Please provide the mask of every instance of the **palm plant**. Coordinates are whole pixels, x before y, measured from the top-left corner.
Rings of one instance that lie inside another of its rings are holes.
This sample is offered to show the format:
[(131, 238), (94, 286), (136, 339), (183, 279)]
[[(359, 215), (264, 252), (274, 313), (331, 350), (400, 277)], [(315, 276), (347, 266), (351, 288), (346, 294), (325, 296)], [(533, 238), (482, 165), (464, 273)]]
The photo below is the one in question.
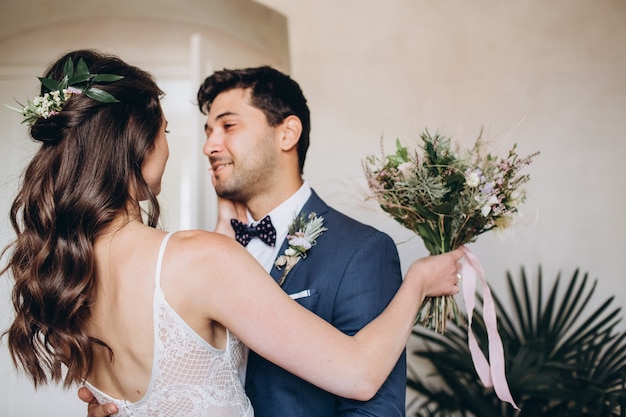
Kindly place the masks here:
[[(598, 280), (591, 283), (586, 273), (581, 277), (577, 269), (562, 295), (559, 289), (561, 279), (560, 272), (545, 300), (540, 266), (536, 298), (532, 298), (526, 273), (522, 267), (520, 280), (515, 280), (506, 272), (511, 303), (504, 303), (494, 292), (494, 298), (498, 316), (498, 328), (504, 347), (507, 378), (511, 392), (521, 410), (517, 411), (497, 398), (492, 390), (483, 387), (474, 369), (467, 344), (467, 328), (451, 324), (443, 336), (418, 326), (413, 332), (425, 345), (413, 353), (427, 360), (435, 369), (432, 377), (422, 378), (410, 368), (407, 386), (421, 395), (421, 406), (414, 416), (419, 417), (579, 417), (617, 417), (626, 415), (626, 333), (616, 331), (616, 325), (622, 320), (618, 315), (621, 309), (611, 307), (613, 296), (594, 309), (590, 304)], [(487, 346), (487, 335), (484, 323), (478, 313), (472, 327), (481, 346)], [(479, 296), (478, 309), (483, 305)]]

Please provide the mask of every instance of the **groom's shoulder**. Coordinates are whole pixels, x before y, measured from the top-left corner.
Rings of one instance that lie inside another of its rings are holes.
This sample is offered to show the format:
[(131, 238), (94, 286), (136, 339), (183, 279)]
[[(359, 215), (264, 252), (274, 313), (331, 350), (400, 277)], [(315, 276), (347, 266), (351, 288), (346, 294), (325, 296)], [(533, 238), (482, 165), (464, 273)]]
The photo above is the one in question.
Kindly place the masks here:
[(380, 231), (374, 228), (374, 227), (354, 218), (340, 210), (335, 208), (329, 205), (327, 215), (332, 221), (344, 226), (353, 228), (357, 229)]
[(382, 238), (387, 238), (391, 239), (387, 234), (372, 226), (354, 218), (328, 205), (328, 210), (324, 215), (327, 225), (326, 224), (327, 229), (335, 228), (339, 230), (343, 233), (347, 233), (351, 234), (355, 237), (360, 236), (368, 236)]
[(342, 253), (353, 253), (365, 250), (368, 254), (374, 247), (377, 254), (369, 261), (388, 259), (397, 260), (398, 254), (395, 242), (389, 235), (381, 231), (370, 225), (366, 224), (331, 207), (330, 206), (325, 215), (329, 218), (323, 223), (327, 230), (327, 238), (325, 241), (325, 249), (332, 251), (337, 254)]

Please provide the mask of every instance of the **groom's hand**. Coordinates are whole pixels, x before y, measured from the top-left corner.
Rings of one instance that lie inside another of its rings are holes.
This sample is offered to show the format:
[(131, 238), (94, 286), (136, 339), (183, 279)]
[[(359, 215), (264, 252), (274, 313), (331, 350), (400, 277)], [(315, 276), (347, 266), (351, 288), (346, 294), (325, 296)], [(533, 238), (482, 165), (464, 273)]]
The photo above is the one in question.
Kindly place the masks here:
[(88, 417), (105, 417), (114, 414), (118, 412), (117, 406), (111, 403), (102, 405), (99, 404), (96, 399), (90, 391), (85, 387), (81, 387), (78, 392), (78, 397), (84, 402), (88, 403)]

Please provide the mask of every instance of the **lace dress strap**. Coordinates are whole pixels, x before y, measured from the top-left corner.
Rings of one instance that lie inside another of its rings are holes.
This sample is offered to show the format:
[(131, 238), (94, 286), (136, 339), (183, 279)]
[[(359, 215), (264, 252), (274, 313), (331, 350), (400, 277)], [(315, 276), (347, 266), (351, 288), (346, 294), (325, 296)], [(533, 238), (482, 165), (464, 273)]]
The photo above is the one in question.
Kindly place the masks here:
[(158, 255), (156, 267), (155, 272), (155, 291), (161, 288), (160, 282), (161, 280), (161, 273), (164, 254), (167, 244), (170, 238), (174, 232), (168, 232), (162, 241), (160, 247)]

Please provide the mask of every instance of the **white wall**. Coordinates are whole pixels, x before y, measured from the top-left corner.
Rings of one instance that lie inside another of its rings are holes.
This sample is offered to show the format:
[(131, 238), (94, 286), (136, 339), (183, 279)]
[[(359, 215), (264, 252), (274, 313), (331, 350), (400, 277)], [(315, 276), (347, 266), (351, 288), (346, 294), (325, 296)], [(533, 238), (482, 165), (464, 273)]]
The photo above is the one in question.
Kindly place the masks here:
[[(288, 17), (291, 74), (301, 84), (309, 100), (313, 120), (312, 143), (305, 171), (307, 179), (329, 203), (351, 215), (390, 234), (399, 244), (404, 268), (414, 258), (427, 254), (418, 239), (389, 219), (373, 203), (364, 201), (365, 186), (360, 161), (367, 154), (378, 152), (381, 135), (389, 149), (397, 136), (408, 142), (416, 139), (422, 128), (439, 129), (468, 145), (483, 125), (496, 146), (504, 150), (517, 141), (521, 153), (542, 152), (530, 169), (529, 199), (522, 208), (519, 222), (512, 234), (501, 237), (486, 234), (470, 247), (479, 257), (496, 292), (504, 293), (504, 275), (510, 269), (516, 277), (522, 265), (533, 275), (539, 263), (544, 267), (544, 278), (553, 278), (559, 270), (568, 278), (576, 267), (598, 278), (597, 300), (615, 294), (617, 306), (626, 306), (625, 258), (623, 254), (626, 219), (622, 214), (626, 201), (625, 142), (626, 122), (626, 3), (622, 0), (522, 0), (517, 2), (429, 0), (300, 0), (260, 0)], [(79, 416), (84, 409), (74, 398), (74, 393), (32, 396), (26, 383), (16, 390), (8, 390), (14, 381), (5, 355), (0, 355), (0, 404), (9, 400), (49, 416)], [(16, 156), (3, 151), (0, 155), (0, 184), (12, 184)], [(27, 417), (42, 414), (38, 412), (4, 413), (0, 405), (0, 416)], [(3, 135), (16, 133), (2, 118)], [(64, 37), (57, 42), (64, 48), (70, 41)], [(177, 197), (168, 193), (164, 197), (173, 204)], [(23, 48), (23, 56), (32, 56), (32, 51)], [(4, 315), (7, 308), (0, 304), (0, 313)], [(4, 190), (0, 208), (5, 208)]]
[[(626, 306), (626, 258), (623, 254), (626, 219), (622, 214), (626, 198), (626, 48), (626, 2), (619, 0), (573, 0), (498, 2), (488, 0), (460, 1), (393, 0), (388, 2), (356, 0), (318, 1), (261, 0), (288, 16), (293, 76), (299, 81), (309, 99), (313, 122), (311, 151), (305, 168), (308, 179), (325, 199), (348, 213), (391, 234), (399, 243), (411, 238), (411, 234), (386, 217), (374, 203), (364, 202), (365, 183), (360, 164), (364, 155), (378, 152), (381, 135), (390, 150), (396, 137), (410, 144), (424, 127), (444, 132), (469, 145), (483, 126), (496, 147), (504, 152), (516, 141), (522, 154), (541, 151), (529, 171), (528, 201), (522, 206), (518, 226), (507, 236), (484, 235), (470, 247), (481, 259), (489, 281), (504, 293), (503, 279), (508, 269), (516, 275), (522, 265), (533, 275), (539, 263), (544, 267), (544, 279), (554, 277), (559, 270), (568, 278), (577, 266), (599, 280), (598, 299), (614, 295), (618, 306)], [(399, 246), (405, 268), (412, 258), (426, 254), (418, 238)]]

